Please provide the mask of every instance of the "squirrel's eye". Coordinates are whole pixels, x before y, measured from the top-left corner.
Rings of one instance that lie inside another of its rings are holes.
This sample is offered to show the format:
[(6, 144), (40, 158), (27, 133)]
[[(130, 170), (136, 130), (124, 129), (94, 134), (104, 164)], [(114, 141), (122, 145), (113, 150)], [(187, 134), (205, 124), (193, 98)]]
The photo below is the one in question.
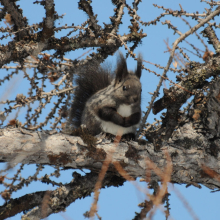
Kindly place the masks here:
[(125, 86), (123, 86), (123, 91), (127, 90), (127, 87)]

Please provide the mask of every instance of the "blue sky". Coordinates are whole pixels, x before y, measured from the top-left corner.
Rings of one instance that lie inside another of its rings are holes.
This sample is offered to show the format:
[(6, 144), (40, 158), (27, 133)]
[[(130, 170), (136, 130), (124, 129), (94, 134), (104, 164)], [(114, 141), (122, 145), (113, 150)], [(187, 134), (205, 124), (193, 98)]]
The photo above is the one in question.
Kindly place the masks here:
[[(98, 205), (99, 207), (99, 214), (103, 220), (122, 219), (130, 219), (134, 218), (136, 212), (140, 211), (137, 205), (142, 202), (145, 198), (131, 183), (127, 182), (123, 187), (115, 188), (102, 189)], [(173, 30), (158, 22), (157, 26), (152, 26), (142, 27), (147, 36), (135, 51), (135, 53), (141, 52), (145, 60), (165, 66), (169, 58), (169, 53), (164, 53), (167, 49), (164, 40), (169, 39), (170, 46), (178, 38), (177, 34), (173, 35)], [(202, 189), (198, 189), (192, 186), (186, 189), (184, 185), (175, 185), (174, 187), (178, 189), (185, 198), (200, 220), (215, 219), (220, 218), (220, 212), (219, 208), (220, 200), (219, 192), (210, 194), (210, 190), (202, 186)], [(203, 13), (204, 7), (209, 8), (207, 4), (199, 2), (201, 0), (170, 0), (166, 1), (160, 0), (142, 0), (143, 2), (139, 4), (139, 8), (138, 13), (142, 20), (146, 22), (155, 19), (163, 10), (156, 8), (151, 4), (155, 4), (176, 10), (180, 10), (179, 3), (182, 5), (183, 9), (189, 12), (196, 12)], [(72, 1), (68, 0), (62, 1), (55, 1), (55, 9), (59, 15), (65, 13), (64, 18), (56, 22), (56, 26), (70, 25), (73, 23), (78, 26), (87, 19), (86, 13), (78, 9), (78, 1)], [(84, 219), (83, 214), (90, 209), (94, 197), (87, 197), (87, 198), (79, 200), (67, 208), (66, 212), (62, 214), (54, 214), (48, 217), (49, 220), (56, 219), (72, 219), (77, 220)], [(17, 2), (23, 10), (24, 15), (28, 18), (30, 24), (39, 23), (46, 14), (42, 6), (35, 4), (29, 0), (22, 0)], [(150, 96), (147, 92), (154, 92), (156, 88), (159, 78), (152, 73), (143, 70), (141, 81), (143, 89), (142, 110), (145, 111), (146, 107), (150, 101)], [(103, 26), (102, 22), (109, 23), (109, 16), (113, 15), (113, 6), (110, 0), (93, 0), (92, 4), (94, 13), (98, 15), (99, 24)], [(179, 220), (193, 219), (186, 209), (181, 201), (172, 190), (172, 186), (170, 186), (170, 205), (172, 218)], [(13, 199), (36, 190), (42, 190), (53, 189), (52, 186), (43, 185), (35, 181), (34, 183), (20, 191), (12, 194)], [(182, 33), (186, 32), (189, 28), (180, 18), (174, 18), (170, 16), (166, 16), (160, 21), (170, 20), (174, 26), (177, 26)], [(13, 98), (16, 93), (25, 93), (25, 81), (19, 80), (17, 76), (17, 85), (11, 93), (9, 98)], [(120, 27), (119, 34), (127, 33), (129, 17), (125, 8), (125, 14), (123, 18), (123, 23)], [(187, 41), (204, 51), (204, 47), (198, 40), (195, 35), (187, 37)], [(35, 169), (35, 165), (26, 165), (21, 174), (27, 177), (32, 174)], [(72, 171), (63, 171), (59, 181), (66, 182), (70, 181), (72, 177), (71, 175)], [(73, 59), (79, 56), (88, 49), (66, 53), (65, 57)], [(163, 71), (147, 63), (143, 63), (146, 67), (157, 72), (161, 75)], [(129, 69), (134, 69), (136, 64), (132, 58), (128, 58), (128, 65)], [(154, 219), (159, 220), (165, 219), (164, 215), (158, 210)], [(43, 175), (50, 172), (54, 169), (48, 166), (39, 176)], [(107, 61), (115, 65), (116, 61), (115, 55), (108, 58)], [(189, 53), (191, 60), (204, 62), (199, 58)], [(64, 36), (69, 31), (64, 31), (56, 34), (57, 37)], [(153, 122), (154, 118), (158, 117), (151, 114), (147, 122)], [(5, 84), (0, 89), (1, 94), (10, 84)], [(168, 73), (168, 77), (174, 81), (175, 77), (173, 73)], [(17, 168), (15, 168), (8, 172), (12, 177)], [(15, 220), (20, 219), (21, 213), (11, 219)], [(192, 49), (184, 42), (179, 45)], [(198, 22), (189, 20), (192, 26)], [(165, 81), (166, 87), (169, 87), (169, 82)], [(21, 113), (21, 122), (25, 115)], [(215, 21), (220, 23), (219, 16)], [(120, 49), (125, 54), (124, 47)], [(210, 50), (214, 52), (213, 48), (209, 46)], [(4, 201), (0, 198), (0, 204)], [(145, 186), (144, 182), (139, 184)], [(0, 191), (3, 189), (0, 184)], [(131, 1), (127, 1), (131, 6)], [(0, 26), (4, 26), (3, 21)], [(1, 70), (2, 75), (5, 71)], [(47, 113), (45, 109), (44, 116)], [(202, 31), (202, 27), (198, 32)], [(161, 87), (161, 95), (163, 87)]]

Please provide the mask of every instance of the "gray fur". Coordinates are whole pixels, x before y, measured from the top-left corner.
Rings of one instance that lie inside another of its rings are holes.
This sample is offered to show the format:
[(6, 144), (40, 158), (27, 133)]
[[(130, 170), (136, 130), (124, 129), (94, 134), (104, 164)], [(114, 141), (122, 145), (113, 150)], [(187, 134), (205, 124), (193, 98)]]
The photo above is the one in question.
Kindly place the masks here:
[(115, 79), (111, 80), (111, 84), (92, 95), (86, 102), (82, 113), (81, 120), (81, 124), (86, 125), (87, 129), (94, 135), (98, 134), (101, 132), (111, 133), (111, 134), (115, 135), (119, 132), (121, 135), (130, 133), (135, 134), (135, 133), (141, 119), (136, 119), (134, 124), (130, 126), (122, 126), (115, 123), (110, 120), (103, 120), (100, 116), (100, 110), (105, 107), (115, 110), (116, 115), (126, 120), (126, 116), (127, 117), (131, 116), (132, 121), (132, 114), (137, 113), (141, 113), (141, 85), (140, 81), (142, 60), (139, 55), (137, 66), (135, 73), (127, 71), (126, 61), (121, 53), (119, 57), (117, 66)]

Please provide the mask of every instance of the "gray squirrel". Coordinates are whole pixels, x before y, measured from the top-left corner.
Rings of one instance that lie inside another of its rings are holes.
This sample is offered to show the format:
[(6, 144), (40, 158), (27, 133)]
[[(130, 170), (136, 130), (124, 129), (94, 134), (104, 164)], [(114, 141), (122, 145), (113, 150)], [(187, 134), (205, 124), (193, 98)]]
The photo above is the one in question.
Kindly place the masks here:
[(141, 85), (140, 81), (142, 65), (142, 58), (139, 54), (137, 62), (137, 68), (135, 72), (127, 70), (127, 66), (126, 61), (123, 55), (119, 53), (116, 70), (115, 71), (115, 77), (113, 78), (108, 69), (104, 69), (99, 65), (95, 65), (81, 70), (76, 81), (77, 86), (74, 95), (73, 102), (71, 106), (69, 119), (71, 124), (75, 127), (85, 125), (91, 135), (96, 135), (102, 132), (108, 133), (113, 135), (117, 135), (119, 131), (121, 135), (130, 134), (134, 137), (136, 131), (139, 125), (141, 117)]

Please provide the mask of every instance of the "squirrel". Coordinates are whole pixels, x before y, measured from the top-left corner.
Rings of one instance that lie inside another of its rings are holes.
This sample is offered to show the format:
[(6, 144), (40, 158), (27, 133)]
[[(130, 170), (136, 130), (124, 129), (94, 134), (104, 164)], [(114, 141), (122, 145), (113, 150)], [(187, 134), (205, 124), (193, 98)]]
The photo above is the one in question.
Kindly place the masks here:
[(119, 53), (116, 70), (114, 71), (115, 77), (113, 78), (109, 70), (101, 67), (100, 65), (94, 65), (89, 68), (85, 68), (81, 70), (76, 80), (76, 84), (77, 86), (75, 90), (74, 97), (70, 110), (69, 120), (71, 125), (78, 127), (82, 125), (85, 125), (90, 134), (94, 136), (102, 132), (108, 133), (116, 136), (119, 131), (121, 135), (129, 134), (134, 137), (141, 118), (141, 94), (142, 90), (140, 81), (142, 65), (142, 58), (139, 54), (137, 61), (137, 68), (134, 72), (127, 70), (126, 60), (123, 55)]

